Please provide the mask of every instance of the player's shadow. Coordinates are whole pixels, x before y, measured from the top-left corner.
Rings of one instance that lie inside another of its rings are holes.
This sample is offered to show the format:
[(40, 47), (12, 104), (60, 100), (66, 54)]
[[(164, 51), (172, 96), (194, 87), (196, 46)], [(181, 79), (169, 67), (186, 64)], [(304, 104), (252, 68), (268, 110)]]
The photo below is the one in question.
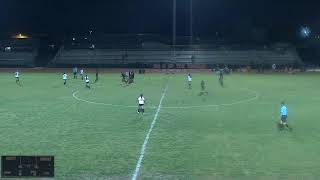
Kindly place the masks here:
[(127, 87), (134, 84), (134, 82), (132, 81), (128, 81), (130, 82), (126, 82), (122, 83), (122, 87)]
[(123, 86), (121, 87), (127, 87), (131, 85), (127, 83), (125, 83), (121, 85)]
[(200, 96), (207, 96), (208, 94), (208, 92), (206, 91), (202, 92), (201, 92), (197, 95)]
[(16, 83), (19, 87), (23, 87), (23, 86), (20, 82), (16, 82)]

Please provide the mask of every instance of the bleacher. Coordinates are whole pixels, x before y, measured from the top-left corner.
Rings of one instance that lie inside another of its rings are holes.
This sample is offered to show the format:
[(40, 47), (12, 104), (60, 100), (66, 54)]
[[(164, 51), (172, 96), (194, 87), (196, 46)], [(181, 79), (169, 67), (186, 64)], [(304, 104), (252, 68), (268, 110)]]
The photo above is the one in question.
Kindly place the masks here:
[(25, 39), (7, 39), (5, 40), (0, 40), (0, 66), (33, 66), (34, 64), (35, 59), (37, 52), (36, 54), (36, 49), (34, 45), (34, 41), (33, 40)]
[(175, 57), (173, 51), (163, 50), (103, 50), (99, 49), (95, 50), (77, 50), (63, 50), (55, 59), (54, 64), (60, 65), (67, 64), (71, 65), (74, 64), (114, 64), (130, 64), (139, 63), (144, 64), (165, 63), (188, 64), (220, 64), (237, 65), (260, 64), (273, 64), (273, 63), (281, 65), (290, 64), (300, 64), (301, 60), (295, 51), (288, 51), (281, 53), (268, 50), (264, 50), (230, 51), (208, 50), (182, 51), (176, 51)]
[[(66, 65), (74, 65), (78, 64), (83, 65), (113, 65), (136, 64), (156, 64), (160, 63), (183, 64), (202, 64), (211, 65), (216, 64), (239, 65), (275, 64), (282, 65), (289, 64), (300, 64), (301, 60), (294, 47), (281, 45), (281, 48), (258, 46), (249, 46), (245, 47), (240, 45), (234, 45), (196, 44), (191, 47), (189, 46), (178, 45), (175, 50), (169, 45), (162, 42), (158, 42), (152, 37), (146, 38), (142, 36), (105, 36), (91, 36), (90, 39), (81, 37), (81, 38), (75, 41), (67, 41), (65, 45), (61, 48), (52, 62), (52, 64), (61, 66)], [(94, 44), (95, 48), (90, 48), (90, 44)]]
[(230, 51), (199, 51), (195, 52), (195, 63), (204, 64), (222, 64), (237, 65), (260, 64), (277, 64), (281, 65), (290, 64), (297, 64), (301, 63), (301, 60), (297, 53), (293, 50), (289, 50), (285, 52), (281, 53), (276, 51), (266, 50), (245, 50), (241, 51), (235, 50)]
[(88, 50), (79, 49), (76, 49), (72, 50), (65, 50), (58, 52), (57, 56), (55, 58), (54, 64), (71, 64), (69, 65), (76, 64), (84, 64), (82, 65), (91, 64), (114, 64), (121, 63), (123, 59), (123, 55), (125, 52), (118, 50), (92, 50), (86, 49)]

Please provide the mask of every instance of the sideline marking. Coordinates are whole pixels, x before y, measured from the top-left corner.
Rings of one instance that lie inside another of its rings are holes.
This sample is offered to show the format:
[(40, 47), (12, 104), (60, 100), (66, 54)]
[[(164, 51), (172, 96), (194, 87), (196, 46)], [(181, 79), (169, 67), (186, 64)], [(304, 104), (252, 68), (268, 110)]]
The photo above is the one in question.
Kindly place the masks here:
[(144, 156), (147, 145), (151, 134), (157, 119), (162, 106), (162, 103), (167, 91), (168, 87), (168, 82), (163, 92), (158, 106), (152, 122), (148, 132), (146, 136), (143, 144), (141, 148), (140, 155), (136, 166), (135, 171), (131, 179), (132, 180), (136, 180), (140, 170), (142, 161), (143, 161)]

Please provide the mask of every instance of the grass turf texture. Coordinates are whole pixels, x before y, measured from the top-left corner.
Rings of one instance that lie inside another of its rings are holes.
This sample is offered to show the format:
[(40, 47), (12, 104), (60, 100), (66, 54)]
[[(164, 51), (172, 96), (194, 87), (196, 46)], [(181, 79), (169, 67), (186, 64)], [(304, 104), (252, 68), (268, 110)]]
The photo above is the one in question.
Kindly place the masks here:
[[(0, 155), (55, 155), (55, 179), (130, 179), (135, 168), (143, 141), (152, 121), (165, 86), (169, 85), (154, 129), (150, 138), (140, 172), (139, 179), (317, 179), (320, 175), (319, 157), (320, 137), (318, 130), (320, 126), (317, 113), (320, 104), (318, 75), (235, 75), (225, 76), (225, 88), (220, 88), (216, 74), (193, 74), (192, 90), (187, 89), (186, 75), (169, 75), (155, 74), (137, 75), (134, 84), (123, 88), (119, 74), (101, 74), (98, 82), (92, 85), (92, 89), (86, 89), (84, 81), (69, 79), (67, 86), (63, 86), (62, 75), (57, 73), (23, 73), (21, 78), (22, 86), (16, 85), (12, 73), (0, 73), (1, 90), (0, 97)], [(279, 107), (282, 100), (287, 103), (289, 110), (289, 122), (294, 128), (293, 132), (283, 131), (279, 132), (276, 127), (279, 117)], [(135, 106), (139, 93), (144, 93), (147, 103), (146, 115), (137, 115), (136, 108), (107, 106), (107, 104), (115, 104), (127, 106)], [(206, 80), (208, 96), (199, 96), (201, 80)], [(77, 91), (78, 98), (105, 104), (91, 104), (77, 100), (71, 95)], [(209, 107), (180, 109), (188, 106), (207, 106)], [(224, 106), (217, 106), (220, 104), (231, 104)], [(237, 104), (240, 100), (245, 102)], [(89, 75), (94, 79), (94, 74)]]

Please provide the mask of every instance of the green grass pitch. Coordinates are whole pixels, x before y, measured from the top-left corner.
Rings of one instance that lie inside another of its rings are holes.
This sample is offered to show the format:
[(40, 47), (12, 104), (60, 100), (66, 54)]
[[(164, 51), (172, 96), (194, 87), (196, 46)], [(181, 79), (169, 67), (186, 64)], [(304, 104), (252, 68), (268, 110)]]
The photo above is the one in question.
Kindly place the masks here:
[[(0, 73), (0, 155), (55, 155), (55, 179), (75, 180), (80, 179), (131, 179), (139, 157), (141, 148), (156, 112), (164, 89), (168, 85), (155, 125), (148, 142), (138, 179), (241, 179), (245, 180), (268, 179), (318, 179), (320, 175), (320, 123), (319, 119), (320, 101), (319, 91), (320, 87), (319, 75), (311, 74), (286, 75), (282, 74), (264, 75), (232, 74), (224, 78), (225, 88), (220, 88), (216, 74), (193, 74), (192, 90), (187, 89), (186, 74), (167, 75), (163, 74), (154, 74), (136, 75), (135, 83), (129, 86), (122, 86), (119, 73), (100, 74), (100, 79), (90, 90), (85, 88), (85, 83), (79, 79), (73, 80), (70, 72), (68, 84), (64, 87), (61, 73), (21, 73), (21, 86), (16, 85), (13, 73)], [(293, 126), (293, 132), (279, 131), (276, 127), (279, 117), (280, 101), (285, 101), (289, 110), (288, 122)], [(137, 113), (137, 98), (140, 93), (144, 94), (147, 102), (146, 113), (142, 115)], [(201, 79), (206, 81), (208, 96), (199, 96)], [(95, 74), (90, 74), (92, 80)]]

